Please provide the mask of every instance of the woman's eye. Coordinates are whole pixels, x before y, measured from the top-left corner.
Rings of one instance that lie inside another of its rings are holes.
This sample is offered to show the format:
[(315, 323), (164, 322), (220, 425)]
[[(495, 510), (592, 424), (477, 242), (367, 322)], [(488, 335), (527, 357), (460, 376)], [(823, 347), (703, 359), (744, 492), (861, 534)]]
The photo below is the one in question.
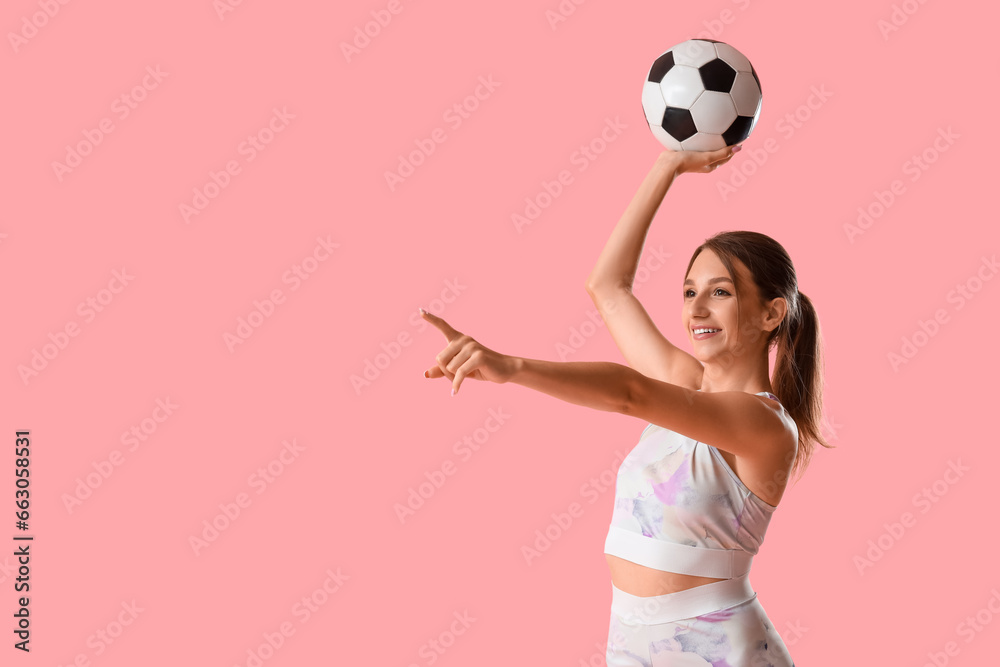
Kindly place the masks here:
[[(728, 291), (722, 288), (716, 288), (716, 290), (712, 293), (714, 294), (721, 291), (724, 295), (729, 295)], [(693, 291), (694, 290), (687, 290), (684, 294), (685, 298), (691, 295)]]

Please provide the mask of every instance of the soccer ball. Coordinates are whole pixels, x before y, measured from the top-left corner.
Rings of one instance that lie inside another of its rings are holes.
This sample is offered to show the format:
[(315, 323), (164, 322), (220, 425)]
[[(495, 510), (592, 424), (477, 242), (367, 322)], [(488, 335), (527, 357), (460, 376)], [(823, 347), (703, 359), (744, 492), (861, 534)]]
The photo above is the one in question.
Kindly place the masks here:
[(693, 39), (678, 44), (658, 57), (652, 64), (642, 90), (642, 106), (651, 131), (664, 147), (674, 150), (711, 151), (741, 143), (750, 135), (760, 114), (762, 96), (759, 79), (749, 60), (741, 53), (726, 43), (704, 39)]

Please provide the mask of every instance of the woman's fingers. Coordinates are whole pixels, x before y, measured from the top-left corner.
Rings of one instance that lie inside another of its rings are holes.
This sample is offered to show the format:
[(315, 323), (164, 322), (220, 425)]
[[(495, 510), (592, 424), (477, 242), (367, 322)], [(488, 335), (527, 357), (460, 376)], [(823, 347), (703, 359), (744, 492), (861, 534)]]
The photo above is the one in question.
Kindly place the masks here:
[(439, 355), (438, 364), (423, 373), (426, 378), (432, 378), (448, 377), (452, 382), (452, 395), (456, 394), (464, 378), (477, 371), (482, 359), (482, 353), (473, 346), (463, 346), (459, 351), (449, 358), (448, 348)]
[(421, 308), (419, 311), (424, 318), (440, 330), (450, 342), (451, 341), (461, 334), (453, 328), (443, 319)]
[(445, 377), (444, 372), (437, 366), (435, 366), (424, 372), (424, 376), (428, 378), (434, 378)]
[(453, 387), (452, 396), (456, 393), (464, 377), (475, 370), (475, 363), (471, 361), (474, 347), (464, 344), (460, 345), (463, 335), (452, 327), (443, 319), (421, 308), (420, 312), (424, 319), (430, 322), (444, 334), (449, 343), (436, 358), (437, 365), (424, 372), (424, 376), (429, 379), (447, 377), (453, 381)]
[(734, 147), (727, 146), (713, 151), (686, 151), (682, 152), (684, 155), (682, 171), (692, 171), (704, 173), (709, 173), (727, 162), (733, 157)]
[(436, 365), (424, 371), (424, 377), (431, 379), (446, 377), (452, 381), (452, 396), (456, 394), (465, 378), (470, 376), (477, 380), (506, 381), (497, 379), (503, 377), (503, 371), (496, 369), (502, 366), (503, 355), (498, 356), (470, 337), (454, 329), (442, 319), (420, 308), (421, 315), (437, 327), (448, 339), (448, 343), (435, 359)]
[(449, 343), (436, 357), (437, 365), (424, 372), (426, 378), (450, 377), (454, 376), (453, 370), (449, 368), (455, 356), (455, 349), (462, 334), (449, 325), (445, 320), (421, 308), (419, 308), (420, 314), (444, 334)]
[(707, 172), (712, 170), (717, 166), (723, 163), (724, 159), (730, 155), (728, 146), (724, 148), (712, 151), (699, 152), (698, 157), (701, 164), (701, 169)]
[(709, 162), (713, 163), (718, 162), (726, 158), (731, 157), (731, 147), (726, 146), (722, 148), (715, 151), (710, 152), (708, 155)]
[(706, 154), (706, 158), (708, 162), (704, 169), (706, 172), (710, 172), (725, 164), (732, 159), (738, 146), (726, 147)]
[(449, 377), (453, 376), (457, 376), (459, 371), (472, 355), (473, 353), (473, 346), (469, 345), (465, 345), (446, 363), (446, 370), (449, 374)]
[(474, 372), (480, 364), (482, 353), (470, 353), (465, 361), (460, 366), (457, 370), (453, 379), (452, 388), (452, 397), (457, 393), (464, 378)]

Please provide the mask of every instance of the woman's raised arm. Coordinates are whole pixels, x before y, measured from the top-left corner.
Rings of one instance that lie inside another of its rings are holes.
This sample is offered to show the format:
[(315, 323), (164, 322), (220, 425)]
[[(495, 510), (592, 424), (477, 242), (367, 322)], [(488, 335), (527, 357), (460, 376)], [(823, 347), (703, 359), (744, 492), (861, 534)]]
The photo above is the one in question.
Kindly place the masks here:
[(707, 152), (697, 152), (664, 150), (658, 157), (614, 229), (586, 282), (588, 292), (613, 288), (631, 288), (647, 232), (660, 205), (675, 177), (686, 172), (709, 172), (728, 161), (739, 147), (727, 147), (717, 151)]
[(632, 285), (647, 232), (659, 205), (676, 176), (687, 171), (711, 171), (728, 161), (734, 151), (727, 148), (709, 153), (663, 151), (659, 156), (609, 238), (586, 284), (586, 288), (620, 351), (631, 368), (648, 377), (688, 387), (700, 387), (703, 367), (693, 356), (678, 348), (663, 336), (632, 291)]

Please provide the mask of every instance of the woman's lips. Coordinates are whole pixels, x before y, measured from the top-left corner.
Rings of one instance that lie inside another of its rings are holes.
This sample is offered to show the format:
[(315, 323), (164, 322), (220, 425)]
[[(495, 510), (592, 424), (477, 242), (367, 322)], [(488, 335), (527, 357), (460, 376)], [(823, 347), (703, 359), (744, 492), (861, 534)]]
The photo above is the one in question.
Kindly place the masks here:
[(705, 333), (696, 333), (692, 335), (695, 340), (703, 340), (711, 337), (721, 332), (721, 330)]

